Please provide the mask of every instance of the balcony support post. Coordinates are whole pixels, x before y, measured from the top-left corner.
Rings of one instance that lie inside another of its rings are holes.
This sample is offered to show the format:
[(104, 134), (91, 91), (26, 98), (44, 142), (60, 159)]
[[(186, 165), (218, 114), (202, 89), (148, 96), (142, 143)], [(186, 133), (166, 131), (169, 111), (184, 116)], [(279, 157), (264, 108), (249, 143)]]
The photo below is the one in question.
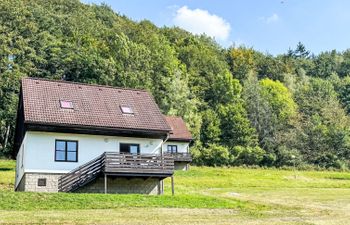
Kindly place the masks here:
[(107, 175), (108, 174), (104, 173), (104, 193), (107, 194)]
[(173, 197), (175, 193), (174, 186), (174, 177), (172, 174), (171, 179), (172, 193)]

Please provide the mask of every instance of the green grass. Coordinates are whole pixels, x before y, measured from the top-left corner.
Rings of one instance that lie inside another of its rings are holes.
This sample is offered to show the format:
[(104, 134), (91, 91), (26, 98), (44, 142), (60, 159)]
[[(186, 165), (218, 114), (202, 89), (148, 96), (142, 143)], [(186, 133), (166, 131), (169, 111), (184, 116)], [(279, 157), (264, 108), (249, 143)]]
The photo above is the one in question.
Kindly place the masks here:
[(93, 223), (104, 224), (235, 224), (347, 224), (350, 219), (350, 173), (325, 171), (299, 171), (268, 169), (221, 168), (191, 167), (191, 171), (177, 171), (175, 175), (175, 196), (171, 196), (170, 180), (166, 178), (165, 189), (165, 194), (161, 196), (133, 195), (60, 193), (26, 193), (13, 191), (15, 161), (0, 160), (0, 223), (28, 223), (26, 222), (61, 224), (89, 224)]
[(14, 189), (15, 168), (16, 164), (15, 161), (11, 160), (0, 160), (0, 191), (9, 190)]

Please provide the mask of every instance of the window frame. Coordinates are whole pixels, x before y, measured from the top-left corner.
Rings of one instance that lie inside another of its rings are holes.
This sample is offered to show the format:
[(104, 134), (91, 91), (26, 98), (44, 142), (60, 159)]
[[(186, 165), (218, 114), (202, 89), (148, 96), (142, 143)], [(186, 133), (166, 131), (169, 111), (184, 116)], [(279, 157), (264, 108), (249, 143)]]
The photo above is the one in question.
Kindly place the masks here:
[[(176, 145), (167, 145), (167, 153), (173, 154), (177, 154), (178, 152), (178, 146)], [(173, 151), (173, 148), (175, 148), (175, 151)], [(169, 148), (170, 146), (170, 150), (169, 152)]]
[(120, 105), (120, 109), (123, 115), (134, 115), (134, 112), (131, 106), (125, 105)]
[(47, 185), (47, 179), (45, 178), (38, 178), (37, 182), (37, 186), (40, 187), (46, 187)]
[[(131, 154), (135, 155), (134, 154), (130, 152), (130, 147), (133, 146), (137, 146), (137, 154), (140, 154), (141, 149), (140, 148), (140, 144), (134, 143), (124, 143), (120, 142), (119, 145), (119, 153), (124, 153)], [(121, 152), (121, 145), (128, 145), (129, 149), (129, 152)]]
[[(69, 100), (60, 100), (60, 108), (65, 109), (74, 109), (74, 106), (73, 101)], [(69, 106), (64, 106), (64, 104), (69, 104)]]
[[(78, 162), (78, 148), (79, 150), (78, 141), (76, 140), (70, 140), (56, 139), (55, 142), (55, 162)], [(68, 151), (68, 142), (72, 142), (76, 143), (76, 151)], [(65, 159), (63, 160), (61, 160), (57, 159), (57, 151), (63, 152), (64, 151), (65, 155)], [(57, 143), (59, 142), (65, 142), (65, 150), (58, 150), (57, 149)], [(75, 160), (68, 160), (68, 152), (74, 152), (76, 153), (76, 157)]]

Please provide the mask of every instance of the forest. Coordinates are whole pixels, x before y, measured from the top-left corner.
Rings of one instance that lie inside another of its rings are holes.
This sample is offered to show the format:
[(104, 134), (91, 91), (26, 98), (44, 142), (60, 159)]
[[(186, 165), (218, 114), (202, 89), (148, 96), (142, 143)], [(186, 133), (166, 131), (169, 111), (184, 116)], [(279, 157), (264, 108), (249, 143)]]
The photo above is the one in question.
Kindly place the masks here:
[(24, 77), (37, 77), (115, 86), (145, 89), (151, 92), (164, 114), (183, 116), (194, 137), (191, 150), (196, 165), (217, 166), (229, 166), (252, 165), (272, 167), (295, 166), (346, 169), (350, 168), (350, 49), (342, 52), (336, 50), (326, 51), (316, 55), (307, 50), (307, 46), (299, 42), (282, 54), (276, 56), (258, 51), (246, 46), (233, 46), (224, 48), (211, 38), (205, 35), (195, 35), (176, 27), (157, 27), (152, 22), (145, 20), (137, 22), (115, 12), (107, 5), (86, 5), (77, 0), (1, 0), (0, 8), (0, 157), (14, 157), (12, 150), (20, 81)]

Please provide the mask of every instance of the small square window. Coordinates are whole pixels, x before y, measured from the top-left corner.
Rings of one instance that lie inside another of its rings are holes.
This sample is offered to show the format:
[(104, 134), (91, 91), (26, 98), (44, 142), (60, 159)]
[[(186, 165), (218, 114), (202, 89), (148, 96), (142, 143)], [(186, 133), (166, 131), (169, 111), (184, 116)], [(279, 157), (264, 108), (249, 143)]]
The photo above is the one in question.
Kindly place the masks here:
[(127, 106), (120, 106), (120, 108), (123, 114), (133, 114), (133, 111), (131, 107)]
[(61, 108), (71, 109), (75, 108), (73, 106), (73, 102), (71, 101), (61, 100), (60, 103)]
[(55, 161), (66, 162), (77, 162), (78, 160), (78, 141), (66, 140), (56, 140), (55, 149)]
[(46, 186), (46, 178), (39, 178), (38, 181), (38, 186)]

